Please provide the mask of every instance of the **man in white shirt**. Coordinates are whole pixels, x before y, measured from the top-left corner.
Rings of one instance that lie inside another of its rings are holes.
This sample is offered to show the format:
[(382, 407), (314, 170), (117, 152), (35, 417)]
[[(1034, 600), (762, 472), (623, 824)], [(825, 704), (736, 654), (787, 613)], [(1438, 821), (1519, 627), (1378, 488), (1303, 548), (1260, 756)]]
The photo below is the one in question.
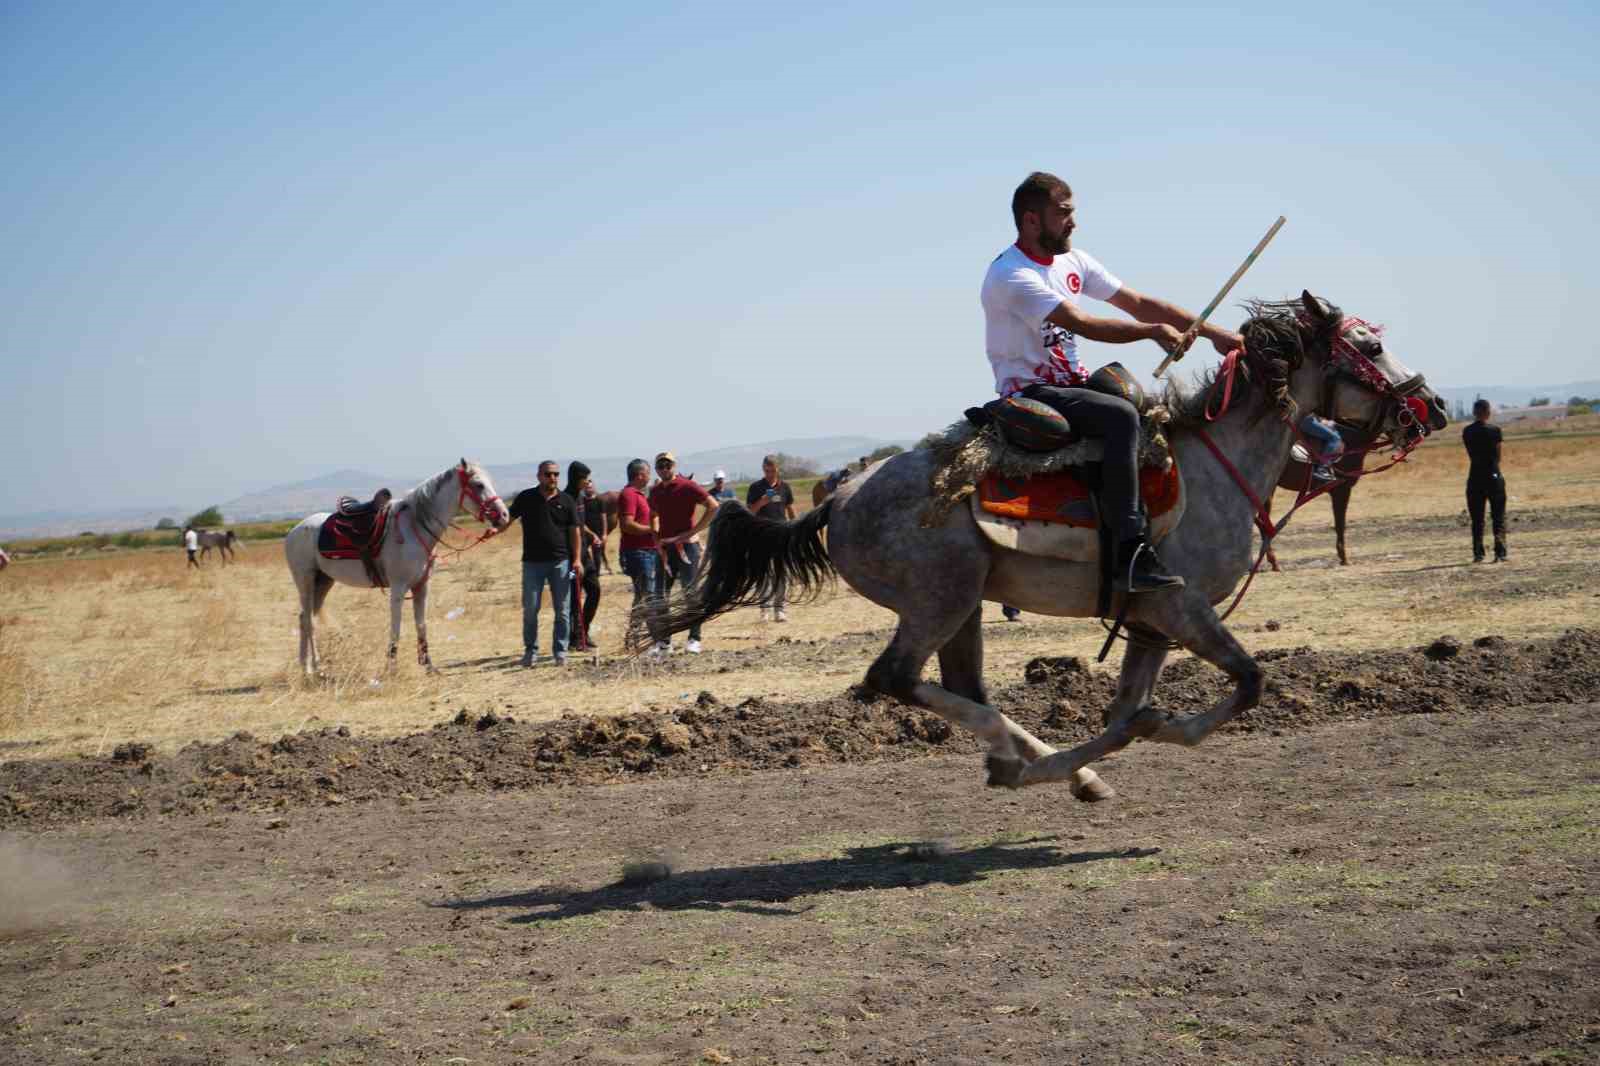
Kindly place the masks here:
[(187, 553), (188, 567), (200, 568), (197, 560), (198, 532), (191, 527), (185, 527), (184, 534), (184, 545)]
[[(1018, 239), (991, 263), (981, 290), (986, 322), (986, 347), (1000, 396), (1020, 395), (1046, 404), (1063, 414), (1078, 432), (1104, 441), (1103, 488), (1104, 516), (1118, 542), (1116, 590), (1133, 593), (1183, 586), (1183, 578), (1165, 573), (1146, 537), (1146, 524), (1139, 498), (1137, 467), (1139, 415), (1125, 399), (1085, 388), (1088, 377), (1077, 356), (1077, 335), (1112, 344), (1152, 339), (1167, 353), (1175, 351), (1195, 316), (1176, 305), (1133, 291), (1089, 254), (1071, 247), (1075, 208), (1071, 188), (1057, 176), (1036, 171), (1016, 189), (1011, 205)], [(1134, 321), (1088, 316), (1078, 306), (1082, 294), (1108, 302), (1131, 316)], [(1243, 343), (1237, 334), (1207, 324), (1201, 331), (1224, 354)]]

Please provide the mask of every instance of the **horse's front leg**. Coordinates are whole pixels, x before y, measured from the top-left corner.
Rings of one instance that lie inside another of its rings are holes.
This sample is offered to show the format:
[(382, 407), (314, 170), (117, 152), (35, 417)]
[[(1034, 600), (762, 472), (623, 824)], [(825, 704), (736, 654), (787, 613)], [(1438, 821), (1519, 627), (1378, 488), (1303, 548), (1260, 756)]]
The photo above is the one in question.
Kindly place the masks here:
[(429, 653), (426, 620), (426, 611), (429, 583), (426, 577), (411, 589), (414, 606), (414, 619), (418, 644), (417, 650), (418, 664), (431, 674), (434, 670)]
[(1218, 727), (1240, 713), (1259, 705), (1264, 673), (1256, 662), (1223, 625), (1211, 605), (1196, 597), (1188, 597), (1171, 627), (1173, 638), (1185, 648), (1228, 674), (1235, 682), (1235, 690), (1206, 712), (1166, 716), (1147, 736), (1153, 741), (1191, 746), (1198, 744)]
[(1025, 786), (1076, 779), (1088, 764), (1125, 747), (1135, 739), (1148, 735), (1162, 720), (1150, 707), (1150, 698), (1167, 654), (1161, 635), (1137, 626), (1141, 642), (1130, 639), (1124, 658), (1116, 696), (1104, 712), (1105, 730), (1100, 736), (1066, 751), (1046, 756), (1029, 765), (1023, 772), (1021, 782)]
[(397, 583), (390, 586), (391, 626), (391, 638), (387, 653), (387, 668), (392, 671), (397, 667), (397, 655), (404, 598), (407, 590), (404, 584)]

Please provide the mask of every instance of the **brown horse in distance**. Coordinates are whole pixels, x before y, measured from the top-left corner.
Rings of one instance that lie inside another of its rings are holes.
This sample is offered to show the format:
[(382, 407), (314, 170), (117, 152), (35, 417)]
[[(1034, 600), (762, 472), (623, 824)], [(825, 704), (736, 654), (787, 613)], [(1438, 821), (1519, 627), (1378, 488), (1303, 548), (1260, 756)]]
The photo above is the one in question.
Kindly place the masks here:
[[(1346, 546), (1346, 516), (1352, 491), (1362, 470), (1365, 451), (1370, 444), (1370, 438), (1341, 425), (1340, 432), (1345, 441), (1347, 451), (1331, 465), (1341, 477), (1325, 494), (1330, 501), (1333, 512), (1337, 556), (1340, 566), (1348, 565)], [(1296, 494), (1307, 486), (1310, 475), (1310, 465), (1292, 456), (1276, 486)], [(1273, 572), (1281, 572), (1274, 553), (1269, 549), (1267, 558)], [(1270, 514), (1273, 502), (1270, 495), (1265, 502)]]

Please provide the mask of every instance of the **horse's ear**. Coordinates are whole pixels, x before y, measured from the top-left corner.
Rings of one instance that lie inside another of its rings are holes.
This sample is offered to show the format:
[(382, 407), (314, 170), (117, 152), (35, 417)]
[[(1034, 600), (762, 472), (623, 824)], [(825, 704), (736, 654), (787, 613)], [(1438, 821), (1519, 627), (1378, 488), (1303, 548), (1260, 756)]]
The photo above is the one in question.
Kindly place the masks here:
[(1343, 313), (1340, 308), (1323, 299), (1303, 289), (1300, 302), (1314, 325), (1319, 328), (1334, 328), (1343, 320)]
[(469, 465), (467, 460), (463, 456), (460, 461), (460, 465), (463, 470), (467, 469)]

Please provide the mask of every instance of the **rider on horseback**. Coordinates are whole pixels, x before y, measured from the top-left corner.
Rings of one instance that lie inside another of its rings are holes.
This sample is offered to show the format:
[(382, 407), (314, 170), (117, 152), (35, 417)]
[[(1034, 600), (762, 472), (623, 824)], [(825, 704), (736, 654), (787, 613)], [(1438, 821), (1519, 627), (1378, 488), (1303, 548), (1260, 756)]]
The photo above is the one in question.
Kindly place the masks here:
[[(1111, 524), (1119, 545), (1115, 588), (1122, 592), (1143, 592), (1184, 585), (1182, 577), (1166, 574), (1149, 543), (1138, 485), (1139, 414), (1126, 399), (1085, 388), (1088, 378), (1077, 357), (1077, 335), (1110, 344), (1152, 339), (1171, 354), (1195, 316), (1175, 305), (1131, 290), (1087, 253), (1071, 248), (1075, 206), (1070, 186), (1054, 175), (1035, 171), (1015, 191), (1011, 205), (1018, 239), (991, 263), (982, 286), (987, 351), (1001, 397), (1020, 395), (1055, 408), (1082, 434), (1104, 440), (1103, 488), (1104, 520)], [(1110, 303), (1137, 321), (1088, 316), (1077, 306), (1081, 293)], [(1200, 331), (1224, 354), (1243, 345), (1238, 334), (1207, 324)]]

